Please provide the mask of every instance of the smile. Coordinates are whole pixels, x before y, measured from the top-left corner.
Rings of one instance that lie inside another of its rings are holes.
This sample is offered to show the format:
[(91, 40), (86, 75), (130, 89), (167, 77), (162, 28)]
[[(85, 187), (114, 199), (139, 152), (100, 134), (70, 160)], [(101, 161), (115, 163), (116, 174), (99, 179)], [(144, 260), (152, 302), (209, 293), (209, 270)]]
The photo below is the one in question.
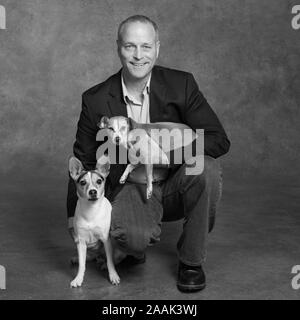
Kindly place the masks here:
[(147, 64), (148, 63), (135, 63), (131, 62), (132, 65), (136, 67), (141, 67)]

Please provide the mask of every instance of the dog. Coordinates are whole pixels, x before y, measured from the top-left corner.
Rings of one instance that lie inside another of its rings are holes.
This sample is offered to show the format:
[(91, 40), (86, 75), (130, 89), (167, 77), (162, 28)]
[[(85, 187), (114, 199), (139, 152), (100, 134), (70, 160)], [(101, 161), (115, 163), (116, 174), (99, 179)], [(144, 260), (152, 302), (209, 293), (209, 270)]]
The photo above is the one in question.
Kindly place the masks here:
[(104, 194), (104, 189), (106, 178), (109, 173), (110, 165), (108, 157), (104, 156), (98, 159), (95, 170), (88, 171), (84, 170), (81, 161), (74, 157), (69, 158), (69, 169), (70, 175), (76, 184), (78, 199), (73, 222), (74, 226), (74, 239), (77, 246), (79, 264), (77, 276), (70, 283), (70, 287), (80, 287), (83, 281), (85, 271), (87, 247), (92, 247), (97, 245), (99, 240), (103, 242), (106, 258), (110, 282), (114, 285), (120, 284), (120, 278), (115, 268), (113, 258), (113, 250), (109, 234), (111, 222), (111, 212), (112, 208), (111, 204)]
[[(147, 200), (151, 198), (153, 190), (152, 181), (153, 183), (153, 165), (156, 165), (168, 167), (170, 164), (168, 153), (173, 150), (181, 148), (191, 144), (193, 140), (197, 138), (197, 134), (188, 126), (180, 123), (166, 122), (161, 122), (146, 124), (141, 124), (136, 122), (132, 119), (121, 116), (109, 117), (103, 116), (98, 124), (99, 129), (108, 129), (108, 135), (114, 144), (123, 146), (124, 148), (128, 149), (128, 158), (130, 163), (127, 166), (118, 183), (124, 184), (126, 181), (128, 176), (138, 165), (143, 164), (145, 165), (147, 186), (146, 195)], [(165, 133), (172, 133), (172, 139), (162, 139), (162, 130), (166, 130)], [(191, 136), (184, 136), (183, 132), (187, 129), (191, 131)]]

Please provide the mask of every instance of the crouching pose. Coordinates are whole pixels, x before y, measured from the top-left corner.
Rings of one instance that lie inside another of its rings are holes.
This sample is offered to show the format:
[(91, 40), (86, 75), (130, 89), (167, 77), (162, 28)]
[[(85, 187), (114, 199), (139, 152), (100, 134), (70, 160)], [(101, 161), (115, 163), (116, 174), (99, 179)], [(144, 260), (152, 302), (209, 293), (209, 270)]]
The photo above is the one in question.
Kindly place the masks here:
[[(164, 122), (182, 123), (195, 131), (199, 129), (204, 129), (204, 155), (194, 154), (195, 159), (200, 156), (205, 160), (202, 172), (193, 171), (193, 166), (189, 160), (175, 166), (161, 167), (153, 167), (152, 178), (152, 188), (149, 193), (144, 166), (138, 166), (128, 173), (127, 180), (121, 179), (127, 164), (112, 164), (106, 185), (107, 190), (106, 195), (112, 203), (112, 216), (110, 234), (115, 246), (134, 261), (138, 263), (145, 261), (145, 251), (148, 246), (159, 241), (162, 221), (171, 221), (183, 219), (183, 229), (177, 243), (178, 263), (177, 288), (182, 291), (191, 292), (203, 289), (206, 284), (205, 275), (202, 267), (205, 260), (208, 234), (214, 223), (217, 206), (221, 193), (221, 172), (218, 158), (228, 152), (230, 143), (222, 125), (200, 90), (192, 74), (155, 65), (160, 46), (157, 24), (145, 16), (132, 16), (121, 23), (118, 30), (117, 47), (122, 66), (121, 70), (103, 82), (86, 91), (82, 97), (82, 107), (74, 147), (74, 154), (82, 163), (86, 170), (94, 170), (96, 163), (96, 153), (101, 144), (96, 138), (99, 129), (98, 124), (104, 116), (109, 118), (122, 116), (144, 124)], [(70, 178), (68, 194), (68, 215), (71, 228), (77, 199), (74, 181)], [(185, 174), (188, 169), (190, 174)]]

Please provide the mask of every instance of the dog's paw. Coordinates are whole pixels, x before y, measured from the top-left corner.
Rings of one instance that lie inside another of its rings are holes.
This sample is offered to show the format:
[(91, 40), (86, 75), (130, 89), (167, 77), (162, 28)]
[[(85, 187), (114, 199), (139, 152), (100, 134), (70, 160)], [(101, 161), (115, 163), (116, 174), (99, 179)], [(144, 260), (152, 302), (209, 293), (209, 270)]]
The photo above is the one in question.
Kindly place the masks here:
[(72, 288), (79, 287), (81, 286), (83, 281), (83, 277), (79, 276), (75, 276), (77, 277), (72, 281), (71, 280), (70, 287)]
[(124, 184), (126, 182), (127, 178), (128, 177), (124, 177), (122, 176), (119, 181), (120, 184)]
[(120, 278), (116, 271), (111, 271), (110, 273), (109, 271), (109, 276), (110, 282), (114, 285), (119, 285), (120, 283)]
[(147, 192), (146, 195), (147, 199), (150, 199), (152, 196), (152, 191), (153, 193), (152, 188), (147, 188)]

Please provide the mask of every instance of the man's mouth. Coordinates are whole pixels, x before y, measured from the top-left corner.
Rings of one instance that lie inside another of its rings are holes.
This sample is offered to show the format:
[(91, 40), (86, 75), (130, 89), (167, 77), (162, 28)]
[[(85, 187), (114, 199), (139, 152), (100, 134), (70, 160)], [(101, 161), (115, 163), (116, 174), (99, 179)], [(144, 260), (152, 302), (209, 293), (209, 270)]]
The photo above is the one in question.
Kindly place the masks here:
[(149, 63), (147, 62), (143, 63), (139, 63), (129, 62), (135, 67), (142, 67), (146, 65), (147, 64)]

